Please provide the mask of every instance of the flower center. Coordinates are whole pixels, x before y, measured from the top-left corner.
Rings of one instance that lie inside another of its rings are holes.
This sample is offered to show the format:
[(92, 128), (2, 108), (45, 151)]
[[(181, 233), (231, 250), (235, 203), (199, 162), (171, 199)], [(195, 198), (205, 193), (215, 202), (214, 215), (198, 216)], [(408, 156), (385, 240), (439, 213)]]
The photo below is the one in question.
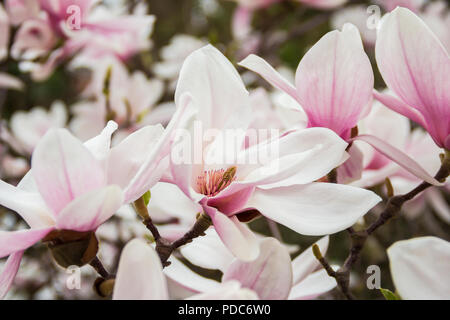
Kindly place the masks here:
[(197, 184), (199, 192), (210, 197), (214, 196), (231, 184), (236, 178), (235, 176), (236, 172), (236, 167), (234, 166), (229, 168), (225, 171), (224, 169), (216, 170), (211, 170), (205, 171), (197, 177)]

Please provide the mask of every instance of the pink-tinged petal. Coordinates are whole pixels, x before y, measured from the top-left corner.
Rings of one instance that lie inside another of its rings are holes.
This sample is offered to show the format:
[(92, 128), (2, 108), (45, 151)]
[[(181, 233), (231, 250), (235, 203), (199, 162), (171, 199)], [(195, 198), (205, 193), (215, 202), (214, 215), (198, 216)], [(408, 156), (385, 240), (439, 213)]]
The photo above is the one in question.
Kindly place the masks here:
[(450, 131), (450, 92), (450, 57), (443, 45), (422, 20), (409, 10), (399, 7), (384, 17), (379, 30), (376, 46), (376, 54), (377, 64), (384, 80), (390, 89), (408, 105), (418, 110), (423, 115), (426, 125), (425, 127), (439, 146), (443, 147), (446, 138)]
[(78, 231), (94, 231), (100, 225), (111, 217), (123, 204), (123, 194), (121, 189), (117, 185), (112, 185), (101, 189), (91, 191), (77, 198), (66, 206), (60, 213), (57, 218), (57, 225), (58, 229), (62, 229)]
[(136, 175), (138, 171), (146, 161), (148, 156), (151, 155), (151, 151), (156, 145), (164, 132), (164, 128), (160, 125), (153, 126), (146, 126), (138, 130), (131, 134), (116, 146), (111, 149), (108, 158), (108, 167), (107, 172), (109, 184), (116, 184), (125, 189)]
[(13, 253), (9, 256), (3, 269), (0, 274), (0, 300), (4, 298), (12, 285), (15, 277), (18, 271), (20, 264), (24, 251), (20, 251)]
[(265, 216), (301, 234), (308, 235), (322, 235), (331, 234), (345, 229), (351, 226), (379, 202), (382, 199), (374, 193), (368, 190), (342, 185), (330, 183), (311, 183), (304, 185), (298, 185), (269, 189), (265, 190), (257, 188), (249, 200), (247, 206), (258, 210)]
[(46, 236), (50, 231), (54, 229), (52, 226), (48, 228), (36, 229), (30, 229), (15, 231), (0, 231), (0, 258), (7, 256), (15, 252), (24, 250), (28, 248), (36, 243)]
[(54, 225), (54, 219), (52, 214), (41, 197), (38, 192), (29, 192), (13, 186), (1, 180), (0, 181), (0, 204), (8, 208), (17, 212), (31, 228), (40, 228)]
[(170, 153), (173, 144), (180, 133), (187, 125), (195, 114), (193, 108), (190, 108), (191, 96), (187, 93), (180, 97), (180, 103), (177, 107), (176, 111), (171, 120), (165, 129), (164, 132), (156, 144), (149, 153), (147, 158), (129, 184), (125, 192), (125, 201), (128, 203), (137, 199), (159, 181), (169, 165), (169, 161), (163, 161)]
[(450, 274), (448, 271), (450, 267), (450, 243), (442, 239), (434, 237), (421, 237), (394, 243), (387, 251), (390, 263), (391, 274), (395, 287), (402, 299), (411, 300), (448, 300), (450, 297)]
[(228, 217), (214, 208), (208, 207), (204, 207), (205, 212), (211, 217), (214, 227), (222, 241), (234, 256), (243, 261), (250, 261), (256, 259), (259, 253), (259, 246), (257, 238), (251, 230), (234, 216)]
[(110, 150), (112, 134), (117, 130), (118, 126), (117, 122), (112, 121), (108, 121), (106, 126), (100, 134), (84, 142), (84, 146), (94, 155), (94, 157), (100, 160), (104, 160), (107, 156)]
[(232, 280), (222, 284), (216, 288), (214, 288), (205, 293), (192, 296), (187, 299), (190, 300), (249, 300), (258, 300), (259, 298), (257, 294), (253, 291), (246, 288), (242, 288), (240, 282)]
[(348, 151), (349, 157), (343, 164), (338, 167), (337, 171), (338, 183), (343, 184), (347, 184), (356, 180), (360, 179), (363, 171), (363, 160), (364, 156), (356, 144), (352, 144), (352, 145)]
[[(315, 257), (312, 250), (312, 245), (306, 249), (297, 257), (292, 261), (293, 277), (293, 283), (296, 284), (302, 281), (307, 277), (320, 266), (320, 263)], [(315, 243), (319, 246), (321, 253), (325, 256), (328, 248), (329, 240), (329, 236), (325, 236)]]
[(162, 271), (162, 266), (159, 257), (153, 248), (143, 240), (135, 239), (129, 242), (123, 250), (120, 258), (119, 265), (114, 287), (113, 300), (168, 300), (168, 294), (166, 280)]
[(332, 276), (331, 278), (323, 268), (313, 273), (308, 276), (302, 281), (294, 286), (291, 291), (288, 299), (293, 300), (308, 300), (313, 299), (326, 292), (331, 290), (337, 286), (336, 280)]
[(282, 300), (287, 298), (292, 286), (292, 267), (289, 253), (275, 238), (268, 238), (262, 241), (261, 240), (259, 256), (254, 260), (249, 262), (241, 261), (237, 259), (231, 264), (224, 274), (222, 280), (223, 282), (231, 280), (238, 280), (242, 286), (252, 290), (256, 292), (260, 299), (269, 300)]
[(40, 193), (49, 207), (57, 214), (69, 203), (74, 199), (90, 191), (104, 186), (105, 182), (105, 177), (104, 170), (99, 162), (80, 141), (72, 135), (65, 129), (50, 129), (41, 140), (34, 151), (32, 159), (32, 165), (33, 175)]
[(9, 89), (22, 90), (24, 86), (22, 82), (17, 78), (6, 73), (0, 73), (0, 88), (5, 88)]
[(310, 126), (328, 127), (344, 138), (348, 138), (349, 129), (354, 127), (371, 99), (374, 81), (372, 69), (370, 62), (364, 51), (358, 29), (350, 24), (345, 24), (342, 33), (336, 30), (328, 33), (319, 40), (303, 57), (296, 72), (296, 84), (298, 95), (298, 99), (308, 116)]
[(224, 192), (218, 194), (216, 197), (207, 199), (206, 204), (217, 209), (221, 212), (228, 215), (235, 213), (241, 210), (245, 206), (247, 202), (254, 190), (254, 187), (250, 185), (251, 186), (242, 187), (242, 185), (236, 185), (236, 189), (230, 186), (224, 190)]
[[(346, 148), (348, 144), (332, 131), (325, 128), (311, 128), (307, 129), (294, 131), (281, 137), (265, 145), (258, 145), (250, 148), (243, 153), (242, 158), (252, 163), (256, 158), (259, 164), (239, 165), (237, 173), (240, 183), (259, 186), (277, 183), (283, 185), (308, 183), (319, 179), (324, 176), (333, 169), (341, 164)], [(239, 157), (237, 163), (241, 163)]]
[(391, 95), (385, 93), (381, 93), (375, 90), (374, 90), (373, 94), (375, 99), (376, 99), (389, 108), (398, 113), (399, 113), (424, 127), (426, 127), (425, 119), (421, 113), (417, 110), (409, 106), (399, 99)]
[(191, 53), (186, 59), (180, 72), (175, 95), (175, 101), (178, 106), (181, 96), (186, 92), (192, 94), (192, 105), (198, 110), (197, 119), (202, 121), (204, 130), (211, 128), (219, 129), (228, 128), (245, 128), (249, 123), (251, 119), (251, 109), (249, 95), (238, 73), (228, 59), (218, 50), (210, 44)]
[(431, 176), (427, 171), (420, 166), (417, 162), (401, 151), (382, 140), (374, 136), (370, 135), (360, 135), (356, 137), (355, 136), (355, 140), (360, 140), (365, 142), (369, 144), (379, 152), (399, 165), (412, 174), (420, 179), (425, 181), (433, 185), (440, 186), (442, 184)]
[(205, 232), (206, 236), (195, 238), (191, 244), (181, 247), (180, 251), (185, 258), (195, 265), (208, 269), (217, 269), (224, 272), (232, 262), (234, 258), (233, 256), (225, 246), (213, 228), (210, 228)]
[(173, 256), (168, 260), (172, 263), (163, 270), (164, 274), (170, 279), (182, 287), (186, 290), (193, 293), (206, 292), (217, 287), (221, 284), (218, 282), (201, 276), (190, 269), (179, 260)]
[(257, 73), (275, 87), (283, 91), (289, 95), (298, 102), (297, 89), (277, 71), (263, 59), (257, 55), (251, 54), (239, 63), (239, 65)]

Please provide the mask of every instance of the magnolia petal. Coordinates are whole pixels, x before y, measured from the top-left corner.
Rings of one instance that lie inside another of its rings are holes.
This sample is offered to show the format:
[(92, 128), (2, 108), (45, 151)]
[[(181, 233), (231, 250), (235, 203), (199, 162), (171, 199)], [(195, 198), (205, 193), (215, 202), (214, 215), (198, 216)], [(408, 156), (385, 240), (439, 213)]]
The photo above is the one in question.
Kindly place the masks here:
[(181, 247), (180, 251), (184, 257), (188, 259), (192, 263), (203, 268), (210, 269), (217, 269), (224, 272), (232, 262), (234, 258), (233, 256), (225, 246), (213, 228), (210, 228), (205, 232), (206, 236), (195, 238), (191, 244)]
[(181, 131), (195, 114), (191, 107), (190, 109), (191, 96), (189, 94), (185, 94), (180, 99), (180, 103), (177, 107), (177, 109), (171, 120), (165, 129), (164, 132), (156, 144), (150, 152), (146, 160), (129, 184), (125, 192), (125, 201), (128, 203), (136, 200), (146, 192), (159, 181), (169, 165), (169, 162), (163, 161), (169, 154), (174, 141), (177, 137), (178, 131)]
[(277, 88), (283, 91), (289, 95), (296, 100), (298, 100), (297, 89), (277, 71), (262, 58), (254, 54), (250, 54), (250, 55), (240, 62), (239, 65), (259, 74), (261, 76), (271, 84)]
[(222, 281), (237, 280), (241, 283), (241, 285), (256, 292), (260, 299), (275, 300), (282, 300), (287, 298), (292, 286), (292, 268), (290, 256), (287, 250), (275, 238), (268, 238), (261, 241), (259, 255), (255, 260), (248, 262), (241, 261), (236, 258), (234, 261), (224, 273)]
[(396, 112), (399, 113), (426, 128), (425, 120), (422, 114), (417, 110), (412, 108), (399, 99), (395, 97), (385, 93), (381, 93), (375, 90), (374, 90), (373, 94), (374, 98), (381, 102), (384, 105)]
[(345, 24), (342, 31), (331, 31), (321, 38), (303, 57), (297, 69), (295, 80), (298, 94), (298, 99), (308, 116), (310, 126), (328, 127), (344, 138), (348, 138), (349, 130), (354, 127), (371, 99), (374, 80), (371, 64), (364, 50), (358, 29), (350, 24)]
[(450, 299), (450, 275), (448, 271), (450, 267), (450, 243), (442, 239), (434, 237), (421, 237), (394, 243), (387, 251), (389, 259), (392, 278), (396, 288), (402, 299), (425, 300), (446, 300)]
[(41, 140), (34, 151), (32, 159), (32, 165), (33, 175), (40, 193), (49, 207), (57, 214), (69, 203), (78, 196), (90, 191), (104, 186), (105, 181), (104, 170), (99, 162), (89, 151), (83, 144), (65, 129), (50, 129)]
[(424, 169), (414, 160), (404, 153), (398, 149), (394, 147), (382, 140), (374, 136), (370, 135), (359, 135), (353, 139), (363, 141), (369, 144), (379, 152), (396, 163), (409, 172), (420, 179), (425, 181), (433, 185), (439, 186), (444, 185), (435, 179)]
[(332, 276), (331, 278), (323, 268), (309, 275), (305, 279), (294, 286), (291, 291), (288, 299), (293, 300), (308, 300), (313, 299), (322, 294), (336, 287), (337, 285), (336, 281)]
[(117, 275), (115, 281), (113, 296), (113, 300), (168, 300), (168, 295), (166, 280), (162, 272), (162, 266), (159, 257), (153, 248), (143, 240), (137, 239), (133, 239), (126, 245), (121, 254)]
[(110, 218), (123, 204), (123, 194), (121, 189), (117, 185), (112, 185), (101, 189), (92, 191), (91, 191), (77, 198), (66, 206), (60, 213), (57, 218), (57, 225), (58, 229), (63, 229), (79, 231), (95, 231), (97, 227)]
[(9, 290), (11, 286), (18, 271), (20, 264), (24, 251), (19, 251), (11, 254), (8, 258), (0, 275), (0, 300), (4, 298)]
[(146, 126), (134, 132), (127, 137), (116, 146), (111, 149), (108, 158), (108, 167), (107, 171), (108, 181), (109, 184), (116, 184), (125, 189), (130, 183), (146, 160), (150, 153), (161, 137), (165, 129), (160, 124), (152, 126)]
[[(332, 131), (326, 128), (311, 128), (292, 132), (264, 146), (256, 146), (247, 150), (243, 156), (244, 159), (253, 159), (264, 160), (264, 165), (239, 165), (237, 174), (244, 183), (260, 186), (263, 185), (268, 185), (276, 183), (283, 184), (283, 180), (293, 181), (297, 184), (305, 184), (320, 179), (333, 169), (341, 164), (346, 148), (348, 144)], [(267, 159), (260, 159), (267, 156)]]
[(194, 272), (182, 263), (181, 261), (174, 257), (171, 257), (170, 260), (171, 264), (164, 269), (164, 274), (169, 278), (174, 281), (185, 289), (191, 292), (197, 293), (202, 292), (206, 292), (214, 288), (219, 286), (219, 282), (203, 277)]
[(382, 199), (374, 193), (367, 190), (344, 185), (329, 183), (312, 183), (304, 185), (296, 185), (288, 187), (282, 187), (264, 190), (257, 188), (249, 200), (247, 206), (258, 210), (265, 216), (301, 234), (308, 235), (322, 235), (331, 234), (345, 229), (351, 226), (379, 202)]
[(52, 226), (48, 228), (36, 229), (30, 229), (15, 231), (0, 231), (0, 258), (7, 256), (15, 252), (24, 250), (33, 245), (40, 240), (46, 236), (50, 231), (54, 229)]
[(118, 126), (117, 122), (112, 121), (108, 121), (106, 126), (100, 134), (90, 139), (84, 143), (84, 146), (93, 154), (96, 159), (102, 160), (106, 158), (109, 152), (111, 143), (111, 137), (113, 133), (117, 130)]
[(178, 80), (175, 96), (175, 101), (178, 106), (181, 96), (186, 92), (192, 94), (193, 106), (198, 110), (197, 119), (201, 121), (204, 129), (243, 128), (249, 125), (251, 111), (249, 95), (238, 73), (228, 59), (218, 50), (210, 45), (208, 45), (195, 51), (188, 56), (184, 62)]
[(257, 238), (249, 228), (242, 223), (234, 216), (228, 217), (214, 208), (208, 207), (204, 207), (205, 212), (211, 217), (214, 227), (222, 241), (235, 257), (244, 261), (252, 261), (259, 255), (259, 246)]
[(246, 288), (242, 288), (240, 283), (237, 281), (229, 281), (222, 284), (216, 288), (214, 288), (205, 293), (192, 296), (187, 299), (190, 300), (249, 300), (258, 300), (259, 298), (257, 294), (253, 291)]
[[(293, 280), (294, 284), (296, 284), (303, 280), (307, 277), (315, 270), (320, 266), (320, 262), (316, 258), (313, 253), (312, 246), (305, 250), (297, 257), (292, 261), (293, 276)], [(315, 243), (319, 246), (321, 253), (325, 256), (328, 248), (329, 240), (329, 236), (325, 236)]]
[(1, 180), (0, 181), (0, 204), (8, 208), (17, 212), (31, 228), (38, 228), (50, 226), (54, 224), (53, 217), (39, 193), (35, 192), (29, 192), (13, 186)]
[(436, 36), (420, 18), (408, 9), (399, 7), (384, 17), (379, 30), (376, 45), (376, 58), (379, 69), (388, 87), (408, 105), (420, 111), (426, 122), (426, 128), (440, 148), (444, 146), (445, 141), (450, 131), (450, 107), (450, 93), (448, 89), (450, 85), (450, 59), (449, 54)]

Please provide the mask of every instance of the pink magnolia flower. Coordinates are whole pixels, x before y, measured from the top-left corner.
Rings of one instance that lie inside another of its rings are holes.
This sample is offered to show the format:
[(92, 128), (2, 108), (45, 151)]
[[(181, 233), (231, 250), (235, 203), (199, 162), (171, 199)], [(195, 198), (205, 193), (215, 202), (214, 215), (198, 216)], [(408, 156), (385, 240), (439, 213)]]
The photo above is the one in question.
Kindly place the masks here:
[[(373, 135), (383, 140), (389, 140), (391, 144), (400, 150), (412, 156), (427, 172), (432, 173), (437, 172), (441, 164), (439, 157), (440, 150), (435, 144), (428, 133), (419, 128), (411, 129), (409, 119), (389, 109), (378, 102), (375, 102), (369, 115), (359, 123), (359, 129), (360, 133)], [(403, 194), (409, 192), (421, 182), (418, 178), (407, 171), (368, 145), (355, 141), (352, 148), (356, 146), (362, 153), (364, 168), (360, 179), (351, 183), (355, 186), (368, 188), (384, 182), (385, 177), (389, 177), (394, 188), (394, 194)], [(438, 189), (433, 188), (425, 191), (414, 199), (405, 204), (403, 208), (409, 218), (413, 218), (422, 213), (426, 202), (430, 203), (437, 213), (441, 216), (444, 221), (450, 221), (450, 211)]]
[(4, 295), (11, 285), (18, 268), (24, 250), (43, 239), (51, 232), (94, 232), (98, 226), (108, 219), (124, 204), (130, 203), (140, 197), (159, 180), (167, 166), (167, 162), (163, 161), (170, 149), (174, 131), (182, 122), (186, 108), (181, 105), (166, 129), (159, 126), (147, 126), (135, 132), (115, 147), (110, 148), (111, 135), (117, 128), (117, 124), (110, 122), (100, 135), (83, 144), (65, 129), (50, 129), (41, 140), (33, 153), (31, 170), (22, 180), (16, 188), (0, 180), (0, 204), (17, 212), (31, 228), (18, 231), (0, 231), (0, 257), (9, 256), (7, 264), (0, 277), (0, 296)]
[(437, 145), (442, 148), (450, 149), (450, 93), (448, 89), (450, 85), (450, 56), (442, 44), (420, 18), (406, 8), (398, 8), (384, 17), (379, 31), (376, 46), (376, 58), (379, 69), (388, 87), (394, 92), (395, 96), (375, 92), (374, 96), (385, 105), (407, 117), (419, 124), (427, 130)]
[(40, 8), (39, 1), (31, 0), (5, 0), (5, 7), (9, 17), (12, 24), (16, 26), (20, 24), (24, 21), (31, 18), (38, 17)]
[[(336, 281), (327, 274), (313, 254), (311, 247), (308, 248), (292, 261), (286, 248), (277, 240), (273, 238), (264, 238), (259, 241), (260, 253), (255, 260), (247, 262), (235, 258), (220, 241), (216, 233), (210, 232), (203, 238), (195, 239), (192, 243), (182, 247), (182, 254), (192, 263), (203, 268), (220, 270), (223, 274), (220, 282), (204, 278), (195, 273), (176, 258), (171, 258), (171, 265), (164, 269), (164, 273), (170, 279), (171, 293), (177, 297), (201, 293), (222, 285), (230, 281), (238, 281), (242, 287), (254, 291), (261, 300), (281, 300), (288, 299), (297, 300), (312, 299), (336, 287)], [(325, 237), (317, 242), (322, 252), (327, 252), (329, 237)]]
[[(186, 60), (181, 71), (174, 101), (179, 101), (182, 95), (189, 94), (193, 97), (189, 106), (198, 112), (188, 135), (174, 146), (171, 155), (171, 179), (191, 200), (200, 204), (205, 212), (211, 219), (219, 235), (231, 252), (244, 261), (257, 257), (258, 247), (254, 236), (239, 220), (239, 213), (254, 209), (271, 219), (303, 234), (318, 235), (337, 232), (351, 225), (381, 199), (370, 191), (341, 185), (315, 182), (341, 163), (346, 156), (347, 143), (327, 128), (314, 128), (296, 131), (283, 136), (277, 136), (246, 149), (244, 145), (245, 133), (251, 121), (251, 107), (248, 94), (237, 72), (228, 60), (215, 47), (207, 46), (192, 53)], [(193, 139), (197, 124), (208, 135), (207, 139)], [(193, 159), (179, 159), (179, 155), (187, 150), (192, 151)], [(268, 156), (255, 159), (261, 154)]]
[(419, 237), (394, 243), (387, 251), (390, 263), (391, 275), (397, 291), (402, 299), (409, 300), (446, 300), (450, 299), (450, 289), (448, 285), (450, 282), (450, 275), (448, 272), (450, 265), (450, 243), (442, 239), (435, 237)]
[(350, 24), (345, 24), (342, 31), (335, 30), (328, 33), (319, 40), (305, 55), (300, 62), (296, 72), (295, 87), (285, 79), (263, 59), (255, 55), (250, 55), (239, 64), (259, 74), (274, 86), (287, 93), (299, 103), (307, 115), (309, 127), (323, 127), (331, 129), (344, 139), (349, 141), (355, 139), (362, 140), (370, 144), (380, 152), (423, 180), (436, 185), (440, 184), (412, 159), (384, 141), (373, 136), (365, 135), (351, 137), (351, 130), (370, 110), (374, 78), (370, 62), (364, 51), (359, 33), (356, 27)]
[(381, 4), (388, 12), (392, 11), (398, 7), (402, 7), (407, 8), (415, 12), (418, 12), (422, 6), (426, 1), (422, 0), (378, 0), (377, 2)]
[[(118, 271), (115, 281), (113, 296), (113, 300), (165, 300), (169, 299), (169, 295), (167, 281), (162, 271), (161, 261), (153, 248), (143, 240), (139, 239), (134, 239), (127, 244), (124, 248), (120, 258)], [(240, 299), (246, 300), (253, 299), (257, 299), (256, 295), (251, 291), (240, 286), (239, 283), (232, 281), (220, 287), (210, 288), (208, 293), (190, 297), (193, 299), (204, 300), (213, 299), (235, 300)]]

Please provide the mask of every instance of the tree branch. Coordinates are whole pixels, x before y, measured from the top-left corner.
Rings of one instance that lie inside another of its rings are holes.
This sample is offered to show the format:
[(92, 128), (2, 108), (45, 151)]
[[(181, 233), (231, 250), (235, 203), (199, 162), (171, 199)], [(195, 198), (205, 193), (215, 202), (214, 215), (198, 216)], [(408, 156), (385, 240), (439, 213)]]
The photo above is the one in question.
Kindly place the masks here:
[[(388, 201), (384, 210), (372, 224), (364, 230), (360, 231), (356, 231), (351, 227), (347, 229), (348, 232), (351, 238), (351, 246), (350, 251), (343, 265), (336, 271), (332, 269), (327, 261), (320, 253), (319, 246), (313, 247), (314, 254), (319, 261), (330, 276), (335, 278), (339, 288), (349, 301), (354, 298), (349, 289), (350, 272), (353, 266), (357, 261), (368, 237), (380, 227), (386, 223), (392, 218), (396, 216), (400, 211), (404, 203), (412, 199), (431, 186), (428, 182), (423, 182), (409, 192), (403, 195), (391, 196)], [(439, 170), (435, 176), (435, 179), (443, 183), (450, 174), (450, 152), (447, 150), (445, 155), (442, 159), (442, 164)]]

